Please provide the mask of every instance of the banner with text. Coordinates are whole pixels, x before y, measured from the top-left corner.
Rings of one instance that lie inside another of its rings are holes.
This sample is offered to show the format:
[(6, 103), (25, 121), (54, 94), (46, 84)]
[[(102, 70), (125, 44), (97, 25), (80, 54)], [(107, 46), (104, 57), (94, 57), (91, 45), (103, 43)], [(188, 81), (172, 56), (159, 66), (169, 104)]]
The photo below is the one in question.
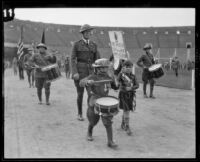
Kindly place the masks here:
[(109, 31), (109, 36), (111, 44), (110, 43), (112, 50), (113, 54), (115, 59), (119, 59), (127, 57), (126, 54), (125, 46), (124, 42), (123, 35), (122, 31)]

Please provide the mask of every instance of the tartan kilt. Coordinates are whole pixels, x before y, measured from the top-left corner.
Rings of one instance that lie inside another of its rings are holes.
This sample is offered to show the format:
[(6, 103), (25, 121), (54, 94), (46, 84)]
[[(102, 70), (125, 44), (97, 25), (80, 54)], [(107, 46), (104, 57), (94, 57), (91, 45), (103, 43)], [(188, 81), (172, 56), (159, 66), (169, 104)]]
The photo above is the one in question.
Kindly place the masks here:
[(135, 111), (136, 103), (136, 95), (134, 91), (125, 91), (127, 92), (120, 91), (119, 94), (119, 108), (124, 110), (125, 111), (133, 111), (133, 108)]

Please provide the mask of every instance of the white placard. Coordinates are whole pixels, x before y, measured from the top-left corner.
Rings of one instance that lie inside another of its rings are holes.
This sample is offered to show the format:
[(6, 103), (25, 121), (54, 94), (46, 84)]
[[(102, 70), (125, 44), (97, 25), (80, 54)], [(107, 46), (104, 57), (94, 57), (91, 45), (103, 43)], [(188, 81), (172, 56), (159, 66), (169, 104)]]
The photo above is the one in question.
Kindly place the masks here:
[(127, 57), (126, 53), (125, 46), (123, 38), (123, 34), (122, 31), (109, 31), (109, 35), (110, 41), (112, 43), (110, 43), (115, 60), (116, 59), (126, 58)]

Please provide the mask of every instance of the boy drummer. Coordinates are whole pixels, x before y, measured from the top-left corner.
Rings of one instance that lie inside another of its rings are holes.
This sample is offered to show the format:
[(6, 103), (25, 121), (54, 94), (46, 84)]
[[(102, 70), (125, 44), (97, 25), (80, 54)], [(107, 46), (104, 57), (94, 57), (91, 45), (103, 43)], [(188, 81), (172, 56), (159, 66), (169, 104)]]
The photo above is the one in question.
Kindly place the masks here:
[(122, 65), (122, 69), (118, 76), (117, 81), (118, 81), (120, 86), (119, 87), (120, 91), (119, 92), (119, 97), (120, 103), (119, 105), (120, 109), (123, 109), (122, 121), (121, 128), (125, 130), (129, 136), (130, 135), (132, 134), (132, 132), (129, 126), (129, 115), (131, 110), (132, 112), (134, 107), (135, 109), (136, 103), (136, 99), (135, 101), (136, 96), (135, 95), (136, 89), (140, 88), (139, 87), (139, 84), (135, 75), (133, 74), (132, 73), (133, 64), (130, 60), (126, 60)]
[[(115, 83), (115, 79), (112, 78), (108, 76), (109, 59), (102, 58), (95, 61), (95, 63), (91, 65), (94, 67), (94, 74), (92, 74), (85, 78), (80, 81), (80, 86), (84, 87), (85, 86), (87, 90), (88, 94), (88, 101), (87, 99), (88, 106), (87, 113), (87, 117), (89, 121), (87, 137), (87, 140), (91, 141), (93, 140), (92, 133), (93, 128), (98, 122), (100, 117), (99, 114), (95, 114), (94, 107), (95, 109), (95, 102), (98, 98), (108, 96), (109, 91), (109, 87), (110, 88), (117, 90), (118, 88)], [(115, 144), (113, 140), (112, 121), (113, 115), (108, 113), (106, 116), (102, 115), (101, 116), (102, 121), (106, 129), (108, 144), (107, 142), (108, 147), (112, 148), (116, 148), (118, 144)], [(96, 85), (95, 81), (101, 81), (104, 80), (110, 80), (110, 81), (97, 84)]]

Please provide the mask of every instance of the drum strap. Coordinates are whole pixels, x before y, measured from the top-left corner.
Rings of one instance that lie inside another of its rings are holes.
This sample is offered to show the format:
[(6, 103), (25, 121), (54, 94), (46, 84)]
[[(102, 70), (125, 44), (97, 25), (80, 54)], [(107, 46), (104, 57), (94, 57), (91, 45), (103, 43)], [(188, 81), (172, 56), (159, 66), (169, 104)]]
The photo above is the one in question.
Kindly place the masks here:
[(149, 55), (150, 54), (146, 54), (148, 59), (152, 66), (153, 63), (152, 60)]
[(39, 56), (43, 63), (47, 66), (48, 64), (47, 63), (39, 53)]

